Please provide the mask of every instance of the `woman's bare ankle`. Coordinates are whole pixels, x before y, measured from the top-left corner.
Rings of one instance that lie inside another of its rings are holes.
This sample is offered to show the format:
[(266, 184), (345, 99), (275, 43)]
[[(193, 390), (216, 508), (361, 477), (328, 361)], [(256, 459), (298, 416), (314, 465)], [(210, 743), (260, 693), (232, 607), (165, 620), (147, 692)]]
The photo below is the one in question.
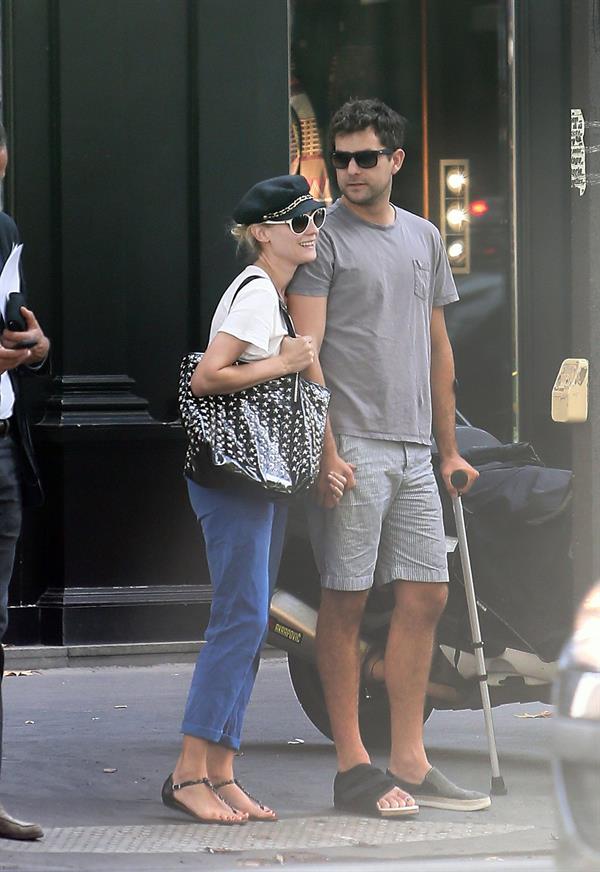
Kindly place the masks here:
[(173, 783), (182, 783), (186, 781), (190, 781), (199, 780), (204, 778), (208, 778), (206, 767), (190, 766), (181, 765), (177, 764), (172, 774)]
[(217, 771), (209, 770), (208, 776), (210, 780), (213, 784), (220, 784), (235, 780), (234, 772), (229, 772)]

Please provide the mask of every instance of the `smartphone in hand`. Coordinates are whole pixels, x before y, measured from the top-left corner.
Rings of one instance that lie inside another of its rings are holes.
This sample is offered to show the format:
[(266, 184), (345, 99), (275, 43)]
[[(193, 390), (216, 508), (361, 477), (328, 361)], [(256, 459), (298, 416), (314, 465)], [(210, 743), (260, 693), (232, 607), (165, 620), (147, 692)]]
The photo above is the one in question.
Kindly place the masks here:
[(27, 325), (23, 316), (20, 311), (21, 307), (25, 305), (25, 298), (23, 294), (19, 292), (13, 292), (8, 295), (6, 304), (5, 317), (5, 323), (7, 328), (12, 331), (20, 332), (27, 330)]

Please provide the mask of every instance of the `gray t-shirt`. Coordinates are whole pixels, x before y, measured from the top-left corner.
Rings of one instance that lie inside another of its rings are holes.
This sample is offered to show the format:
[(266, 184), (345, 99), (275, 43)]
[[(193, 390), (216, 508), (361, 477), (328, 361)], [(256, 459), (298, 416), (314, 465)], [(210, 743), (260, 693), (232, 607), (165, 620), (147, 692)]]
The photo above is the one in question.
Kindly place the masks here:
[(431, 411), (430, 368), (431, 355), (430, 322), (432, 309), (457, 300), (458, 296), (440, 234), (429, 221), (396, 207), (396, 221), (385, 227), (360, 219), (338, 199), (328, 210), (326, 222), (319, 235), (316, 261), (298, 268), (287, 290), (288, 294), (328, 297), (326, 327), (320, 358), (326, 382), (331, 391), (330, 418), (334, 433), (431, 445), (432, 416)]

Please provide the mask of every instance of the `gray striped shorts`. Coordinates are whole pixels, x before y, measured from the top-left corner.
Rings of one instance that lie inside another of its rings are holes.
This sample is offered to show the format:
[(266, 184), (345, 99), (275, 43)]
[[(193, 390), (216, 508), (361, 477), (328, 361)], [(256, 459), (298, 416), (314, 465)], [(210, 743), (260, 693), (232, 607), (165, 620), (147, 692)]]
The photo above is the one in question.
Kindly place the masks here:
[(311, 540), (323, 587), (338, 590), (366, 590), (374, 584), (383, 585), (395, 580), (422, 582), (448, 582), (445, 538), (439, 494), (432, 469), (430, 448), (424, 445), (344, 435), (338, 435), (338, 451), (343, 459), (356, 466), (356, 488), (346, 491), (336, 509), (323, 509), (309, 499), (308, 520)]

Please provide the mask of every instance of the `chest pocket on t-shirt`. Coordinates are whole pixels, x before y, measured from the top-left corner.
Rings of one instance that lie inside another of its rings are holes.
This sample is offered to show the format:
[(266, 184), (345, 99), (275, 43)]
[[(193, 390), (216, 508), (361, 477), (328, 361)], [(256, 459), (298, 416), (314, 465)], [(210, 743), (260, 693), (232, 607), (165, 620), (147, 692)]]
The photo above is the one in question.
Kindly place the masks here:
[(430, 270), (429, 265), (427, 262), (417, 259), (413, 259), (414, 283), (414, 294), (423, 300), (427, 300), (429, 295), (430, 281)]

